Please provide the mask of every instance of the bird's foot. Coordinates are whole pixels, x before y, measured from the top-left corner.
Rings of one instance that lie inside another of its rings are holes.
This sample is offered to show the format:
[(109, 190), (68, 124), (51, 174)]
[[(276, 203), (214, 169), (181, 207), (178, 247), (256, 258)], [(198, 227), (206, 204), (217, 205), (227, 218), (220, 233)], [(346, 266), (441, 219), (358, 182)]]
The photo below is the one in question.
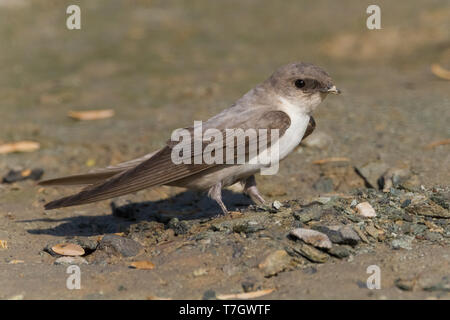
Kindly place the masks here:
[(216, 216), (227, 216), (229, 213), (227, 209), (222, 200), (221, 190), (222, 188), (222, 183), (220, 182), (210, 188), (208, 192), (208, 196), (212, 199), (216, 201), (216, 203), (220, 206), (222, 213), (221, 213)]
[(252, 200), (256, 205), (264, 205), (266, 202), (259, 192), (256, 186), (256, 182), (254, 177), (253, 175), (249, 177), (248, 177), (245, 182), (244, 191)]

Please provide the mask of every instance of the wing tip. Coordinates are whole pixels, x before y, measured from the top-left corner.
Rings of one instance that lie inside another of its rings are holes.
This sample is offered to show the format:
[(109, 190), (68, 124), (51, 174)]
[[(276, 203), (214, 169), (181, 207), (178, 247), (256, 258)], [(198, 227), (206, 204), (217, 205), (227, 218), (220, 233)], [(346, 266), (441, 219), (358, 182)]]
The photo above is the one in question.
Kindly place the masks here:
[(52, 201), (45, 204), (44, 207), (45, 210), (51, 210), (63, 207), (60, 200), (54, 200), (56, 201)]

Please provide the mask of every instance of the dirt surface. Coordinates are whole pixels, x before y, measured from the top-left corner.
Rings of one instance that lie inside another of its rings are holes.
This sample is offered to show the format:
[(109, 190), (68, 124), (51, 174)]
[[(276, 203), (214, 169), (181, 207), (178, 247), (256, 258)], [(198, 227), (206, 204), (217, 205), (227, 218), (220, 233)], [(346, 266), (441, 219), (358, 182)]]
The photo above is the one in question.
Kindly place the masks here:
[[(41, 143), (39, 151), (0, 155), (0, 173), (3, 178), (10, 170), (43, 169), (45, 178), (82, 172), (141, 156), (162, 146), (173, 130), (214, 115), (271, 74), (280, 65), (299, 60), (315, 63), (328, 71), (344, 94), (327, 98), (315, 113), (316, 131), (281, 164), (278, 176), (256, 176), (260, 190), (269, 202), (268, 207), (256, 207), (236, 188), (224, 191), (224, 202), (234, 213), (228, 217), (215, 217), (220, 209), (204, 195), (176, 188), (160, 187), (110, 201), (45, 212), (43, 203), (78, 190), (74, 188), (40, 188), (31, 180), (0, 184), (0, 299), (79, 299), (216, 298), (226, 294), (275, 289), (260, 298), (283, 299), (351, 298), (358, 299), (449, 299), (450, 283), (450, 221), (449, 214), (450, 144), (430, 145), (450, 138), (450, 83), (431, 74), (430, 67), (434, 62), (450, 69), (450, 7), (448, 1), (377, 1), (382, 11), (382, 30), (366, 29), (366, 1), (229, 1), (225, 2), (197, 1), (77, 1), (82, 11), (82, 30), (67, 30), (65, 24), (68, 1), (0, 0), (0, 144), (28, 139)], [(86, 251), (81, 269), (81, 290), (67, 290), (67, 265), (56, 265), (52, 245), (71, 242), (80, 244)], [(318, 249), (288, 234), (295, 228), (316, 229), (328, 235), (333, 247)], [(69, 110), (115, 109), (115, 116), (110, 119), (80, 122), (67, 117)], [(371, 264), (381, 268), (381, 289), (369, 290), (366, 285)], [(378, 215), (373, 218), (359, 216), (356, 205), (368, 201)], [(353, 231), (353, 240), (337, 239), (332, 230), (346, 226)], [(151, 261), (155, 267), (149, 271), (129, 268), (134, 261)], [(340, 161), (316, 162), (331, 157), (347, 158)]]

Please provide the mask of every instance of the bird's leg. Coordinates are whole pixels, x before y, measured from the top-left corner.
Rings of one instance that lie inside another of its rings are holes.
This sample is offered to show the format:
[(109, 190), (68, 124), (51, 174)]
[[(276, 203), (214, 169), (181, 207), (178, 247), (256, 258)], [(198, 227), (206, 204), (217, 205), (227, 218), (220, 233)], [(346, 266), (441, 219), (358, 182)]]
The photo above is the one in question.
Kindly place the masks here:
[(208, 192), (208, 196), (212, 199), (215, 200), (220, 207), (224, 216), (228, 214), (228, 211), (226, 207), (222, 201), (222, 185), (221, 181), (210, 188)]
[(245, 180), (244, 192), (252, 199), (252, 201), (259, 205), (263, 205), (265, 202), (264, 198), (261, 196), (256, 186), (256, 183), (254, 175), (252, 175)]

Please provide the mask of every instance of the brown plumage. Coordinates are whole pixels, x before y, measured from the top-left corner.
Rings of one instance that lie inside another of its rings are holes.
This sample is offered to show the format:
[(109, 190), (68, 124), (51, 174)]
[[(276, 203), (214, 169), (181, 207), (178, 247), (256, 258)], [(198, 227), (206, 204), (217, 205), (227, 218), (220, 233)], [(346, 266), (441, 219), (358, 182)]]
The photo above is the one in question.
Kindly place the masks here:
[[(257, 145), (258, 141), (244, 135), (239, 130), (236, 137), (228, 137), (225, 129), (242, 129), (243, 133), (246, 129), (268, 129), (268, 149), (276, 142), (280, 144), (281, 152), (286, 154), (283, 158), (304, 138), (311, 134), (315, 127), (315, 122), (310, 113), (329, 91), (335, 89), (328, 74), (321, 69), (310, 64), (299, 63), (282, 67), (267, 80), (245, 95), (232, 106), (202, 124), (202, 133), (209, 129), (216, 129), (220, 131), (225, 142), (222, 147), (224, 156), (226, 147), (233, 141), (235, 160), (239, 148), (244, 147), (247, 159), (250, 146)], [(171, 160), (172, 152), (178, 142), (169, 141), (162, 149), (137, 159), (90, 173), (42, 181), (40, 185), (66, 185), (83, 184), (87, 186), (78, 193), (46, 204), (45, 208), (50, 209), (90, 203), (123, 195), (159, 185), (172, 185), (200, 189), (210, 189), (209, 195), (214, 198), (226, 213), (226, 209), (221, 200), (220, 193), (221, 188), (239, 181), (246, 181), (246, 192), (256, 201), (264, 201), (257, 191), (253, 176), (262, 166), (252, 166), (248, 165), (207, 163), (195, 164), (193, 160), (197, 155), (193, 147), (191, 154), (183, 154), (183, 158), (192, 160), (190, 164), (176, 164)], [(272, 129), (280, 130), (278, 140), (270, 141)], [(188, 128), (194, 145), (194, 127)], [(207, 143), (201, 140), (202, 152)], [(299, 87), (298, 78), (305, 84)]]

